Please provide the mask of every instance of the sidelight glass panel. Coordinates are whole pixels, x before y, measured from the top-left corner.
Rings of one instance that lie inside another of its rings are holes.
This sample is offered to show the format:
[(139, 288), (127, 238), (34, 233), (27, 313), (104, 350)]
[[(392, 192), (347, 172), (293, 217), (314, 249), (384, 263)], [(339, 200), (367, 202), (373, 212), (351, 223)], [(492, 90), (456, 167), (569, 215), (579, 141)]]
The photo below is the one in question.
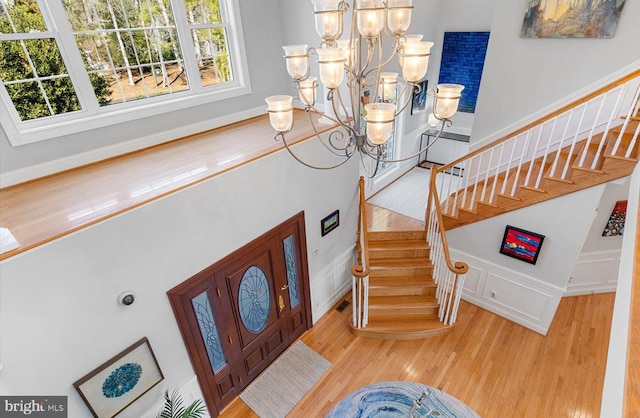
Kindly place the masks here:
[(245, 327), (250, 331), (254, 333), (258, 333), (264, 329), (266, 325), (271, 304), (271, 300), (268, 280), (263, 270), (256, 266), (251, 266), (244, 274), (241, 280), (238, 293), (238, 303), (241, 319)]
[(284, 247), (286, 270), (288, 285), (291, 308), (295, 307), (300, 303), (299, 288), (298, 265), (295, 248), (295, 235), (291, 235), (283, 240)]
[(210, 305), (207, 290), (191, 300), (201, 333), (214, 374), (216, 373), (227, 364), (221, 343), (214, 316)]

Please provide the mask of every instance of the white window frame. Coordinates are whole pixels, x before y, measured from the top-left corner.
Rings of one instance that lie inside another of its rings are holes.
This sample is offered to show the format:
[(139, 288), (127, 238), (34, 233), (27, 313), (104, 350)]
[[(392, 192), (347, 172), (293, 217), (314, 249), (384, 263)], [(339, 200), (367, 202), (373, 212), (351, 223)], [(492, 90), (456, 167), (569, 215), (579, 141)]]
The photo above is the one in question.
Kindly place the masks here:
[[(203, 87), (199, 81), (199, 71), (192, 47), (191, 29), (186, 17), (186, 10), (182, 0), (171, 0), (180, 46), (190, 82), (189, 89), (185, 91), (104, 106), (98, 104), (83, 60), (78, 50), (71, 26), (67, 18), (62, 0), (36, 0), (50, 32), (38, 33), (38, 37), (55, 38), (78, 97), (82, 110), (25, 121), (21, 120), (3, 83), (0, 83), (0, 123), (13, 147), (60, 137), (106, 126), (142, 119), (148, 117), (215, 102), (251, 93), (238, 0), (219, 0), (221, 18), (226, 24), (226, 36), (229, 58), (233, 73), (233, 81), (211, 86)], [(0, 40), (13, 40), (18, 38), (13, 34), (0, 34)]]

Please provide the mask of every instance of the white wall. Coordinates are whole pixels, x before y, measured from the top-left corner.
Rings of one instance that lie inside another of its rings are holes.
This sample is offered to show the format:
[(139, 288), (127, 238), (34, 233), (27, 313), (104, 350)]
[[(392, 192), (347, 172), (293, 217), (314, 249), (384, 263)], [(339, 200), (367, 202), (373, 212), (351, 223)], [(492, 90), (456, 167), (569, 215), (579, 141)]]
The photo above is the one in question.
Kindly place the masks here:
[(577, 91), (635, 61), (639, 58), (637, 41), (640, 37), (640, 2), (626, 1), (614, 38), (605, 39), (532, 39), (519, 37), (526, 4), (526, 0), (496, 0), (495, 10), (482, 81), (480, 88), (471, 141), (480, 140)]
[(630, 176), (605, 185), (592, 226), (589, 231), (578, 259), (572, 271), (565, 295), (575, 295), (608, 292), (613, 292), (616, 288), (623, 237), (603, 237), (602, 232), (608, 220), (615, 203), (620, 200), (628, 200)]
[[(300, 211), (305, 211), (313, 315), (316, 321), (325, 311), (351, 285), (347, 267), (351, 267), (356, 233), (357, 207), (357, 164), (355, 160), (337, 170), (315, 171), (302, 166), (282, 151), (209, 180), (7, 260), (0, 264), (0, 362), (4, 366), (0, 373), (0, 392), (4, 395), (44, 394), (69, 396), (69, 417), (91, 416), (71, 384), (143, 336), (148, 336), (166, 380), (130, 408), (124, 416), (137, 417), (160, 401), (164, 388), (173, 389), (189, 381), (194, 374), (166, 294), (168, 290)], [(340, 226), (325, 237), (320, 235), (320, 220), (335, 210), (340, 209)], [(126, 288), (135, 291), (138, 297), (133, 305), (126, 307), (117, 304), (117, 295)], [(317, 145), (305, 143), (293, 147), (306, 156), (317, 154)], [(311, 256), (317, 248), (318, 257)]]
[[(467, 256), (478, 271), (465, 287), (465, 299), (544, 334), (550, 324), (560, 298), (564, 292), (572, 270), (584, 243), (587, 234), (593, 222), (604, 186), (601, 185), (543, 202), (469, 225), (447, 231), (449, 246), (456, 252), (458, 260), (467, 262)], [(532, 265), (499, 253), (506, 224), (541, 234), (545, 236), (536, 265)]]
[[(265, 107), (264, 97), (286, 90), (289, 83), (282, 57), (282, 27), (286, 25), (282, 20), (279, 7), (274, 7), (273, 2), (246, 0), (239, 0), (248, 64), (249, 76), (252, 90), (251, 94), (202, 106), (177, 111), (173, 114), (154, 117), (141, 121), (126, 123), (46, 141), (13, 148), (9, 143), (4, 130), (0, 129), (0, 173), (6, 173), (85, 153), (91, 153), (95, 150), (114, 146), (154, 135), (162, 137), (163, 133), (171, 131), (173, 136), (163, 140), (175, 139), (188, 133), (189, 125), (207, 124), (208, 121), (227, 115), (232, 115), (250, 109)], [(177, 126), (183, 129), (182, 133), (173, 132)], [(102, 154), (98, 158), (106, 158)], [(83, 160), (84, 165), (89, 161)]]

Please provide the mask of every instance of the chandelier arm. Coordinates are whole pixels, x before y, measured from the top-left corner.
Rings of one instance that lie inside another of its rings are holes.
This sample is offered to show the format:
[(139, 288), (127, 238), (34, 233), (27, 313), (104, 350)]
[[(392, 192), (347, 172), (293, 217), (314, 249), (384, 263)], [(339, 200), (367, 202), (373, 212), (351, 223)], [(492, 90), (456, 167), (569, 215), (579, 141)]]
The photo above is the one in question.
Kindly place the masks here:
[(379, 161), (386, 163), (394, 163), (406, 161), (410, 159), (414, 158), (418, 156), (427, 150), (437, 142), (443, 132), (445, 125), (452, 126), (451, 120), (447, 119), (442, 119), (441, 121), (442, 123), (439, 131), (436, 137), (431, 143), (427, 145), (417, 152), (413, 154), (403, 158), (397, 159), (382, 159)]
[[(396, 47), (388, 58), (388, 59), (383, 62), (382, 64), (375, 68), (368, 71), (364, 77), (368, 77), (369, 73), (376, 70), (377, 69), (379, 70), (389, 64), (393, 58), (397, 55), (398, 51), (397, 47)], [(382, 49), (380, 46), (380, 53), (382, 53)], [(379, 58), (382, 59), (382, 57)], [(396, 43), (398, 42), (397, 40)]]
[[(321, 112), (313, 106), (309, 106), (307, 105), (304, 109), (308, 112), (312, 112), (321, 116), (341, 126), (348, 131), (353, 135), (355, 135), (355, 131), (349, 126), (344, 124), (339, 120), (330, 116), (327, 115)], [(311, 123), (317, 136), (319, 136), (319, 135), (316, 129), (315, 124), (311, 118)]]
[[(368, 178), (374, 178), (377, 173), (379, 166), (379, 161), (380, 163), (379, 155), (376, 160), (376, 164), (374, 169), (372, 173), (370, 173), (364, 161), (362, 153), (360, 153), (360, 159), (361, 165), (364, 171)], [(374, 157), (368, 154), (367, 155), (372, 158)]]
[[(343, 106), (344, 112), (347, 113), (346, 118), (347, 116), (347, 121), (343, 122), (339, 115), (340, 114), (339, 107), (335, 100), (333, 100), (336, 90), (338, 93), (338, 101), (341, 102), (340, 93), (338, 89), (331, 89), (330, 94), (332, 96), (331, 99), (327, 98), (331, 101), (333, 110), (336, 118), (335, 120), (343, 127), (351, 132), (355, 132), (353, 128), (352, 128), (347, 124), (349, 120), (347, 109)], [(333, 120), (335, 119), (329, 118)]]
[(364, 74), (370, 72), (368, 69), (370, 65), (373, 58), (373, 54), (375, 51), (375, 46), (371, 40), (372, 39), (367, 39), (367, 57), (366, 62), (360, 69), (358, 79), (360, 80), (364, 80), (366, 84), (366, 78), (364, 78)]
[[(421, 91), (421, 87), (416, 83), (406, 83), (401, 92), (400, 96), (401, 98), (404, 94), (408, 86), (410, 85), (412, 86), (411, 93), (413, 93), (414, 89), (420, 89), (415, 93), (419, 93)], [(402, 113), (407, 107), (411, 102), (413, 98), (413, 94), (408, 94), (408, 96), (405, 101), (405, 102), (401, 108), (401, 109), (395, 112), (395, 116), (396, 116)]]
[(339, 104), (344, 111), (345, 113), (347, 122), (351, 119), (352, 119), (349, 115), (348, 110), (344, 103), (341, 93), (339, 89), (335, 89), (337, 90), (337, 93)]
[[(365, 140), (361, 147), (359, 148), (362, 154), (363, 153), (372, 159), (376, 159), (379, 158), (380, 148), (376, 145), (372, 145), (368, 143), (368, 139), (365, 138)], [(378, 151), (375, 154), (374, 151)]]
[(286, 142), (285, 136), (285, 132), (279, 132), (275, 135), (274, 139), (278, 142), (278, 137), (280, 137), (285, 147), (291, 156), (297, 161), (301, 164), (305, 166), (313, 169), (324, 170), (328, 170), (332, 169), (337, 168), (345, 164), (354, 154), (345, 155), (346, 158), (341, 162), (335, 165), (331, 166), (322, 167), (313, 165), (305, 162), (303, 160), (293, 153), (289, 146)]
[(351, 140), (343, 147), (341, 147), (334, 145), (332, 138), (335, 135), (342, 135), (343, 138), (345, 134), (340, 131), (335, 130), (331, 131), (328, 138), (329, 146), (325, 143), (318, 131), (314, 121), (309, 112), (309, 117), (311, 125), (314, 131), (316, 137), (323, 146), (329, 151), (335, 155), (340, 156), (344, 155), (335, 151), (343, 151), (345, 156), (350, 156), (353, 152), (353, 150), (349, 151), (349, 148), (351, 148)]

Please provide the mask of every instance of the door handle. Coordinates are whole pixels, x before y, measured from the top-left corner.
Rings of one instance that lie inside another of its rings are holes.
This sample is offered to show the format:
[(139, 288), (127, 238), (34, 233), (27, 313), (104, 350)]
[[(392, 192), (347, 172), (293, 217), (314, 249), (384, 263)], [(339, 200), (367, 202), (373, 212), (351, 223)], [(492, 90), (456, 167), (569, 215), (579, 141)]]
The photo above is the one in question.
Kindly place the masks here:
[(284, 301), (281, 295), (278, 295), (279, 311), (280, 312), (284, 311), (285, 305)]
[(281, 289), (283, 291), (287, 289), (288, 289), (289, 285), (288, 287), (288, 284), (286, 284), (282, 286)]

